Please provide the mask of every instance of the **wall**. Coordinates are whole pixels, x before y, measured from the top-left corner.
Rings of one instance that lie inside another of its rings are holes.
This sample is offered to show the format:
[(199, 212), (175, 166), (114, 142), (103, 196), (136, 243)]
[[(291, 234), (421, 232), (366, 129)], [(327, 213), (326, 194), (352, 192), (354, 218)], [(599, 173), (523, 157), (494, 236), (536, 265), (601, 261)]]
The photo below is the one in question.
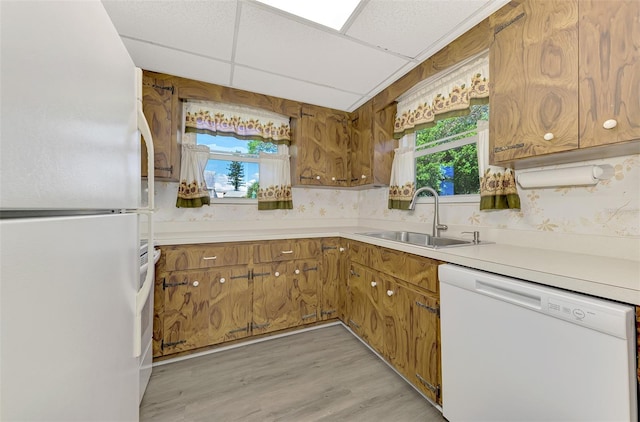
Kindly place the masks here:
[[(521, 210), (479, 211), (477, 203), (441, 204), (441, 222), (450, 226), (447, 235), (459, 236), (462, 230), (480, 230), (482, 239), (504, 243), (637, 259), (640, 254), (640, 154), (585, 162), (596, 164), (611, 164), (615, 170), (615, 176), (592, 187), (555, 188), (520, 190)], [(353, 226), (357, 225), (383, 229), (404, 229), (430, 231), (433, 217), (433, 203), (419, 203), (414, 211), (388, 210), (387, 205), (387, 189), (349, 190), (306, 188), (293, 188), (294, 210), (258, 211), (256, 205), (218, 204), (198, 209), (175, 209), (177, 184), (162, 182), (156, 185), (156, 218), (158, 231), (239, 230)], [(583, 163), (562, 166), (551, 166), (547, 168), (571, 167)]]

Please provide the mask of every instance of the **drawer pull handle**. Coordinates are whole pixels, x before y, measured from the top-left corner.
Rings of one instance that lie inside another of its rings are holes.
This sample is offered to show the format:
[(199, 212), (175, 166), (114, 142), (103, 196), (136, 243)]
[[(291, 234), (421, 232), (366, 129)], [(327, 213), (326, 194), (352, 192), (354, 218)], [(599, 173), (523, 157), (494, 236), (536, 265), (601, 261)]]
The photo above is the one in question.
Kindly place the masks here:
[(392, 295), (393, 297), (394, 292), (393, 290), (387, 290), (387, 296), (391, 297)]
[(289, 250), (287, 251), (283, 251), (280, 253), (285, 254), (292, 254), (293, 252), (293, 250)]
[(217, 256), (212, 256), (210, 257), (204, 257), (201, 259), (206, 260), (216, 260), (217, 258)]
[(199, 285), (199, 280), (198, 282), (197, 280), (192, 283), (192, 284), (194, 287), (198, 287)]
[(551, 132), (544, 134), (543, 139), (547, 141), (550, 141), (554, 139), (554, 137), (553, 133), (549, 133)]
[(371, 281), (371, 287), (375, 287), (377, 286), (377, 282), (373, 281)]
[(606, 129), (612, 129), (616, 127), (617, 125), (617, 121), (614, 119), (608, 119), (610, 120), (606, 120), (603, 124), (603, 128)]
[(223, 278), (220, 278), (219, 283), (223, 284), (227, 281), (226, 280), (223, 276)]

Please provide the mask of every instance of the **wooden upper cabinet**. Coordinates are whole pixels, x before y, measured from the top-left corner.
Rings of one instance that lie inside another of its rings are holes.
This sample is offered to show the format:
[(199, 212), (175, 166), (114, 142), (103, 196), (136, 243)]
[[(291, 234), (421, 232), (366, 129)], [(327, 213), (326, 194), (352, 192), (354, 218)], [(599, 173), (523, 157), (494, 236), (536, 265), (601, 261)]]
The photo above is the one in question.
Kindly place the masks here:
[[(154, 78), (144, 71), (143, 78), (143, 111), (151, 130), (154, 146), (154, 162), (155, 178), (170, 181), (178, 181), (180, 169), (180, 152), (177, 137), (177, 132), (179, 125), (178, 119), (180, 114), (178, 97), (174, 92), (174, 87), (171, 81), (160, 78)], [(143, 142), (141, 151), (142, 161), (142, 174), (145, 178), (148, 174), (146, 158), (147, 152)]]
[(490, 100), (491, 117), (490, 122), (490, 162), (495, 163), (507, 163), (513, 160), (570, 150), (578, 147), (578, 0), (545, 0), (541, 1), (526, 1), (504, 13), (494, 15), (494, 40), (490, 50), (491, 95)]
[(348, 157), (348, 149), (350, 133), (348, 113), (310, 105), (303, 105), (299, 125), (301, 126), (296, 140), (297, 158), (295, 165), (296, 170), (294, 184), (303, 185), (332, 186), (348, 186), (350, 180)]
[(393, 128), (396, 109), (396, 103), (374, 112), (372, 100), (357, 109), (352, 115), (351, 126), (352, 131), (350, 149), (351, 178), (350, 186), (372, 185), (389, 185), (394, 150), (396, 142), (393, 137)]
[[(580, 53), (579, 75), (580, 98), (580, 147), (604, 145), (640, 139), (640, 71), (640, 4), (637, 0), (593, 1), (582, 0), (579, 4), (580, 19), (579, 23)], [(615, 127), (607, 129), (604, 125), (611, 125), (615, 121)]]

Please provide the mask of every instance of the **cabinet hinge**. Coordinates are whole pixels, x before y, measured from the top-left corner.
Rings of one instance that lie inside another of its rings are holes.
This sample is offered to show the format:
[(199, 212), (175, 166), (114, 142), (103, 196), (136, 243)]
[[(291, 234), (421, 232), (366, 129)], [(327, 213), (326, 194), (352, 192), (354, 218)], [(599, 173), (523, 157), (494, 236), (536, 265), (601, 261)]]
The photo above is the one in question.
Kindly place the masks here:
[(315, 115), (307, 113), (301, 112), (301, 116), (315, 117)]
[(349, 319), (349, 325), (351, 325), (358, 329), (362, 328), (360, 326), (360, 325), (355, 322), (351, 319)]
[(268, 276), (272, 274), (269, 272), (258, 273), (254, 273), (252, 269), (251, 271), (251, 279), (262, 276)]
[(321, 311), (321, 316), (326, 316), (324, 315), (328, 316), (333, 314), (337, 312), (336, 310), (328, 310), (324, 311), (325, 310)]
[(256, 324), (252, 322), (251, 326), (253, 330), (258, 329), (260, 329), (268, 327), (270, 324), (269, 322), (262, 324)]
[(441, 389), (439, 385), (435, 386), (426, 381), (426, 380), (417, 373), (415, 374), (418, 379), (424, 386), (435, 394), (436, 398), (436, 400), (439, 400)]
[(301, 174), (300, 179), (301, 180), (317, 180), (317, 178), (312, 176), (302, 176)]
[(233, 280), (234, 279), (247, 279), (251, 278), (251, 272), (246, 273), (248, 274), (234, 276), (228, 277)]
[(172, 86), (161, 86), (153, 84), (152, 83), (152, 88), (157, 89), (159, 89), (171, 92), (171, 94), (174, 94), (174, 87)]
[(187, 285), (190, 283), (187, 281), (180, 282), (174, 283), (166, 283), (166, 278), (163, 278), (163, 284), (162, 282), (163, 290), (167, 289), (166, 288), (179, 286), (183, 285)]
[(429, 312), (436, 314), (439, 318), (440, 314), (440, 309), (438, 308), (431, 307), (419, 301), (414, 302), (420, 307), (423, 308)]
[(316, 318), (317, 314), (315, 312), (313, 313), (307, 314), (302, 316), (301, 319), (304, 320), (310, 319), (312, 318)]
[(522, 13), (518, 15), (509, 21), (495, 27), (494, 31), (494, 35), (498, 34), (500, 32), (517, 21), (523, 18), (526, 15), (523, 11)]
[(186, 340), (181, 340), (173, 342), (169, 342), (165, 343), (164, 340), (162, 340), (161, 345), (161, 350), (162, 350), (166, 347), (173, 347), (182, 344), (186, 343)]
[(229, 331), (228, 334), (234, 334), (240, 332), (248, 332), (249, 328), (248, 326), (244, 326), (246, 327), (237, 328)]
[(159, 171), (169, 172), (169, 173), (173, 174), (173, 165), (169, 166), (171, 167), (155, 167), (154, 165), (154, 170)]
[(505, 151), (512, 149), (517, 149), (522, 148), (526, 145), (523, 143), (518, 143), (518, 144), (502, 146), (494, 148), (494, 153), (497, 153)]
[(350, 270), (350, 274), (355, 276), (360, 277), (360, 274), (356, 272), (352, 269)]
[(318, 269), (317, 265), (316, 267), (304, 268), (303, 269), (304, 272), (313, 271), (317, 271)]

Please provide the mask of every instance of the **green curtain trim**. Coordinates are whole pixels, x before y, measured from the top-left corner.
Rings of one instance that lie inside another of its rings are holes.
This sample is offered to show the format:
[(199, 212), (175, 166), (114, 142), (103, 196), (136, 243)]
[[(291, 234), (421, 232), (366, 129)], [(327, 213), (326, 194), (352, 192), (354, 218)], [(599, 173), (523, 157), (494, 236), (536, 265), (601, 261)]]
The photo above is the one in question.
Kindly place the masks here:
[(197, 208), (201, 207), (205, 205), (210, 205), (210, 196), (205, 196), (207, 197), (203, 197), (191, 199), (187, 199), (178, 197), (176, 203), (176, 208)]
[(258, 205), (258, 210), (266, 210), (289, 209), (293, 209), (293, 205), (292, 201), (278, 201), (260, 202), (259, 200)]
[[(436, 114), (433, 121), (419, 124), (411, 128), (406, 129), (402, 132), (398, 132), (393, 135), (394, 139), (400, 139), (405, 135), (411, 133), (416, 132), (420, 130), (429, 128), (433, 127), (441, 120), (456, 117), (465, 116), (470, 114), (470, 108), (465, 108), (467, 109), (449, 111), (441, 114)], [(469, 104), (470, 106), (488, 104), (490, 98), (486, 97), (487, 98), (477, 98), (471, 99)]]
[(237, 134), (233, 132), (213, 131), (204, 129), (199, 129), (191, 127), (186, 127), (184, 132), (191, 133), (195, 133), (206, 134), (216, 136), (216, 135), (229, 136), (233, 137), (237, 139), (250, 141), (251, 140), (259, 140), (272, 143), (278, 145), (285, 145), (289, 146), (291, 144), (291, 140), (275, 140), (271, 138), (264, 138), (256, 135), (248, 136), (244, 136)]
[(506, 195), (499, 195), (481, 196), (480, 205), (480, 210), (493, 210), (516, 209), (521, 209), (519, 194), (508, 194)]
[(409, 210), (410, 201), (407, 201), (390, 199), (388, 201), (388, 208), (391, 209), (405, 210)]

